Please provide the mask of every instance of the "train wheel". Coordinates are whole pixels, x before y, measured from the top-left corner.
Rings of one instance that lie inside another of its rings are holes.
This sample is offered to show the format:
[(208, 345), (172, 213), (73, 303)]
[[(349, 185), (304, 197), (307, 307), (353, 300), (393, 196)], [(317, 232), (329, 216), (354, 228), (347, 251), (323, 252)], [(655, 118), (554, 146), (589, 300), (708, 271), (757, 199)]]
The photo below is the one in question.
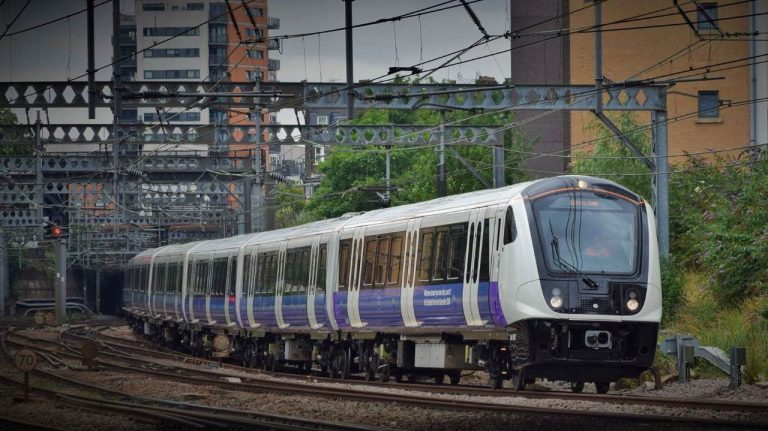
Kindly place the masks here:
[(434, 383), (438, 385), (440, 385), (444, 383), (445, 374), (443, 373), (437, 373), (434, 377)]
[(571, 383), (570, 381), (570, 386), (573, 393), (582, 393), (583, 389), (584, 389), (585, 383), (584, 381), (572, 381)]
[(599, 394), (605, 394), (609, 391), (610, 383), (611, 382), (601, 381), (597, 381), (599, 382), (595, 382), (596, 392)]
[(491, 389), (500, 389), (502, 388), (503, 380), (501, 376), (502, 375), (495, 374), (489, 376), (489, 385)]
[(376, 371), (378, 364), (378, 359), (372, 356), (368, 356), (366, 359), (364, 373), (366, 381), (373, 381), (376, 376)]
[(513, 390), (518, 391), (524, 390), (526, 385), (526, 381), (523, 370), (516, 371), (512, 370), (510, 373), (510, 381), (512, 385)]
[(278, 362), (274, 355), (268, 355), (267, 360), (267, 370), (270, 371), (275, 372), (277, 368), (277, 362)]
[(351, 355), (351, 349), (346, 348), (340, 353), (338, 357), (340, 362), (338, 368), (340, 375), (340, 379), (347, 379), (350, 377), (351, 359), (350, 361)]
[(457, 385), (460, 383), (461, 375), (461, 371), (457, 371), (452, 373), (449, 376), (451, 385)]

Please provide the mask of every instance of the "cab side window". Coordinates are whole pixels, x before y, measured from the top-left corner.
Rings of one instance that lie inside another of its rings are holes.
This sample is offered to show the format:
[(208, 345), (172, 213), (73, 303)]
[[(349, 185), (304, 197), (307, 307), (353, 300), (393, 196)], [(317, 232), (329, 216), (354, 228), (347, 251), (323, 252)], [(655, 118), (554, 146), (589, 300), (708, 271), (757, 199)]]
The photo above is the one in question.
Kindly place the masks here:
[(511, 243), (515, 241), (517, 236), (517, 231), (512, 207), (511, 206), (507, 208), (505, 219), (504, 232), (504, 244), (506, 245)]

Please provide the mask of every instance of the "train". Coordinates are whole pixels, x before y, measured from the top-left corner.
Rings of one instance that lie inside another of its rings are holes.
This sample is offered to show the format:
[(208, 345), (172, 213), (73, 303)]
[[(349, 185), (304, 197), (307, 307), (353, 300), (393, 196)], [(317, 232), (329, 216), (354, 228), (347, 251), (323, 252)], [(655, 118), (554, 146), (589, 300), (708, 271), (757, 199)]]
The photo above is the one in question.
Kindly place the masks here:
[(249, 366), (271, 369), (286, 366), (339, 378), (362, 374), (366, 379), (425, 380), (457, 384), (465, 372), (487, 371), (489, 386), (522, 389), (537, 378), (569, 382), (575, 393), (591, 382), (603, 394), (616, 379), (637, 377), (653, 364), (662, 309), (660, 266), (654, 214), (649, 202), (626, 188), (606, 179), (575, 175), (564, 175), (334, 218), (282, 229), (148, 249), (128, 261), (122, 299), (131, 327), (156, 342), (206, 357), (228, 357)]

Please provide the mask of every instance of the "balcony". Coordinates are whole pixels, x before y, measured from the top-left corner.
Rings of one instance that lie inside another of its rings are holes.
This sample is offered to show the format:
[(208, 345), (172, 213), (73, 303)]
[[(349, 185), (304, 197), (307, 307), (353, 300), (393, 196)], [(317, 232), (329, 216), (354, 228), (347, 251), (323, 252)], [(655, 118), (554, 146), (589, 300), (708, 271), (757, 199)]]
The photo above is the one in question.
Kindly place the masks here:
[(268, 70), (273, 71), (281, 70), (280, 69), (280, 60), (274, 59), (269, 59), (268, 66)]
[(222, 10), (223, 11), (216, 10), (215, 11), (213, 7), (210, 12), (210, 19), (209, 23), (228, 24), (228, 17), (226, 9)]
[(226, 64), (227, 59), (227, 55), (209, 55), (209, 65), (213, 66)]
[(280, 27), (280, 19), (275, 17), (269, 17), (268, 19), (268, 23), (267, 28), (270, 29), (279, 29)]
[(209, 34), (209, 44), (227, 44), (227, 35), (225, 34)]
[(268, 49), (271, 50), (279, 50), (280, 48), (280, 40), (270, 39), (268, 41)]

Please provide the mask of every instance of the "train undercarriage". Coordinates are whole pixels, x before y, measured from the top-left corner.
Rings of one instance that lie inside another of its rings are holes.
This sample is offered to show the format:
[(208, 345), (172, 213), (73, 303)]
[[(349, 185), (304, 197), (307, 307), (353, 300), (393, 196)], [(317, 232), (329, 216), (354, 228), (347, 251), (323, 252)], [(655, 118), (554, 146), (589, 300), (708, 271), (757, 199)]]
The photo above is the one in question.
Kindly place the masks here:
[(442, 333), (429, 336), (396, 334), (376, 332), (362, 333), (319, 332), (315, 333), (273, 333), (262, 331), (243, 331), (141, 317), (130, 316), (127, 323), (139, 334), (160, 345), (207, 359), (228, 358), (244, 366), (274, 371), (285, 366), (306, 373), (316, 372), (334, 378), (347, 378), (354, 374), (362, 374), (366, 380), (431, 381), (440, 384), (447, 380), (452, 384), (458, 384), (464, 372), (486, 371), (491, 388), (501, 388), (507, 379), (512, 388), (520, 390), (537, 378), (571, 382), (572, 389), (577, 392), (582, 390), (585, 382), (594, 382), (598, 392), (607, 392), (610, 382), (627, 377), (637, 377), (653, 364), (658, 325), (654, 323), (580, 322), (552, 320), (531, 320), (516, 323), (503, 331), (482, 333), (484, 338), (472, 333)]

